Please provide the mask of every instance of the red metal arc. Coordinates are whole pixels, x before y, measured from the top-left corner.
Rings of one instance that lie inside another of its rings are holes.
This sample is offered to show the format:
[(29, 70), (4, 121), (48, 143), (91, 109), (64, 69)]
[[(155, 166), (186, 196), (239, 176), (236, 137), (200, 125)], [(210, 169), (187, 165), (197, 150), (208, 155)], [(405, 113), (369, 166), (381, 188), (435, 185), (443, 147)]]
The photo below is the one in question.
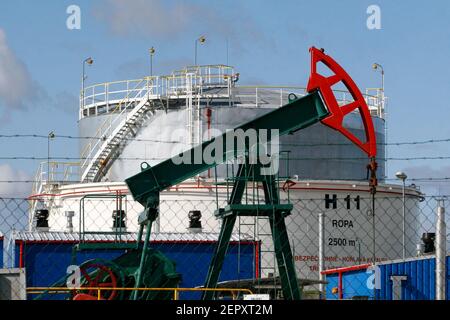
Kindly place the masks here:
[[(353, 80), (339, 64), (321, 50), (311, 46), (310, 50), (311, 56), (311, 73), (307, 88), (308, 92), (319, 90), (330, 113), (328, 117), (322, 120), (322, 123), (340, 132), (351, 141), (364, 151), (371, 158), (375, 158), (377, 152), (376, 147), (376, 138), (373, 124), (369, 109), (363, 96)], [(356, 109), (359, 110), (365, 130), (366, 141), (362, 141), (347, 129), (343, 125), (344, 117)], [(331, 87), (339, 82), (343, 82), (353, 99), (353, 101), (344, 105), (339, 105)], [(330, 76), (326, 77), (317, 72), (317, 67), (318, 63), (322, 63), (330, 69), (334, 74)]]
[[(77, 300), (86, 296), (97, 297), (98, 290), (88, 288), (94, 288), (98, 287), (105, 288), (116, 288), (118, 282), (117, 277), (111, 268), (107, 266), (100, 264), (96, 263), (94, 264), (90, 264), (80, 267), (80, 271), (86, 280), (87, 284), (83, 285), (88, 290), (88, 294), (82, 294), (82, 296), (77, 298)], [(101, 298), (108, 300), (114, 300), (118, 294), (118, 290), (109, 290), (101, 292)], [(96, 271), (95, 277), (91, 277), (88, 270), (92, 270), (92, 269)]]

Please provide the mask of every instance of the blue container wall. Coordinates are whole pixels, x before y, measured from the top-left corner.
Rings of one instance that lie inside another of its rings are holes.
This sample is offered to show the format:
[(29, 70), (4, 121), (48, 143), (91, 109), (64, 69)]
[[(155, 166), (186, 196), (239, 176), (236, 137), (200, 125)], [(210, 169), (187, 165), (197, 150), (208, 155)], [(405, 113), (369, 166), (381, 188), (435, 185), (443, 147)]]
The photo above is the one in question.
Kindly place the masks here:
[(326, 295), (325, 295), (327, 300), (334, 300), (339, 299), (338, 293), (334, 294), (332, 293), (332, 289), (334, 288), (338, 288), (338, 281), (339, 281), (337, 272), (334, 274), (330, 274), (326, 276), (327, 285), (326, 286)]
[(374, 290), (369, 288), (367, 283), (369, 275), (365, 273), (364, 269), (363, 272), (358, 271), (354, 271), (343, 274), (343, 299), (351, 299), (356, 296), (362, 297), (367, 297), (372, 300), (374, 296)]
[[(380, 288), (376, 290), (376, 299), (383, 300), (392, 300), (393, 296), (393, 289), (391, 276), (406, 276), (407, 278), (402, 284), (401, 294), (402, 300), (434, 300), (436, 296), (435, 287), (435, 258), (424, 259), (380, 265)], [(369, 289), (367, 285), (367, 281), (372, 273), (366, 273), (366, 270), (360, 270), (343, 273), (343, 299), (351, 299), (356, 296), (368, 296), (371, 300), (373, 297), (373, 290)], [(332, 294), (331, 289), (338, 286), (338, 273), (327, 275), (326, 299), (338, 299), (338, 294)], [(446, 257), (446, 277), (447, 281), (446, 286), (446, 299), (449, 300), (450, 294), (450, 256)]]
[[(343, 299), (351, 299), (356, 296), (365, 296), (369, 298), (369, 299), (373, 299), (374, 292), (373, 289), (369, 289), (367, 285), (368, 275), (364, 270), (359, 270), (343, 273), (342, 279), (343, 293)], [(326, 300), (334, 300), (339, 299), (339, 293), (332, 294), (332, 288), (338, 288), (339, 284), (339, 278), (337, 273), (333, 274), (327, 275), (326, 279), (328, 283), (326, 286)]]
[[(436, 266), (434, 257), (429, 259), (423, 259), (383, 265), (380, 266), (381, 276), (381, 286), (380, 290), (377, 290), (377, 298), (383, 300), (391, 300), (393, 295), (391, 276), (396, 275), (406, 275), (408, 280), (402, 281), (402, 300), (434, 300), (436, 296), (435, 285), (435, 268)], [(447, 256), (446, 261), (446, 277), (447, 281), (446, 286), (446, 299), (449, 300), (449, 289), (450, 281), (449, 277), (450, 273), (450, 265), (449, 267), (450, 257)]]
[[(99, 258), (110, 260), (122, 255), (125, 250), (84, 250), (76, 253), (76, 261), (72, 263), (72, 252), (73, 244), (69, 243), (33, 243), (24, 245), (24, 261), (27, 273), (27, 287), (47, 287), (64, 277), (68, 266), (72, 264), (78, 265), (90, 259)], [(215, 247), (215, 243), (154, 243), (151, 247), (160, 251), (176, 263), (176, 270), (183, 276), (180, 286), (189, 288), (203, 285)], [(237, 245), (232, 243), (229, 247), (219, 281), (254, 278), (255, 274), (255, 243)], [(180, 299), (195, 299), (200, 298), (201, 293), (180, 293)], [(16, 245), (16, 264), (19, 260), (19, 245)]]

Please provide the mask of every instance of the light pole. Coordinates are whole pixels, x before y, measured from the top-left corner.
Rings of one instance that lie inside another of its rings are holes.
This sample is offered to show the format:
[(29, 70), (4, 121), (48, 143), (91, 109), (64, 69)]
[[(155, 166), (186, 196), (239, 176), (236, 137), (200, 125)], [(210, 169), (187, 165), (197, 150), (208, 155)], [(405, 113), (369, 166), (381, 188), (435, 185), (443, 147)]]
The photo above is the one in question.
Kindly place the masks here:
[(402, 248), (402, 253), (403, 261), (405, 258), (405, 212), (406, 208), (405, 197), (405, 180), (407, 179), (407, 175), (404, 172), (400, 171), (396, 173), (396, 177), (400, 180), (402, 180), (403, 185), (402, 190)]
[[(378, 63), (373, 63), (372, 67), (375, 71), (380, 70), (381, 74), (381, 110), (377, 110), (379, 111), (379, 116), (383, 118), (385, 118), (386, 113), (385, 112), (385, 95), (384, 74), (384, 70), (383, 66)], [(385, 126), (384, 130), (385, 134), (385, 142), (387, 142), (388, 136), (388, 130), (387, 123), (385, 120)], [(386, 144), (385, 145), (385, 156), (387, 159), (388, 152), (388, 148)], [(387, 165), (387, 161), (385, 164), (385, 172), (388, 172)]]
[(194, 64), (196, 67), (197, 63), (197, 45), (198, 43), (203, 44), (204, 44), (206, 40), (205, 36), (200, 36), (199, 38), (195, 40), (195, 57)]
[(381, 74), (381, 102), (383, 111), (384, 113), (384, 71), (383, 67), (379, 64), (378, 63), (374, 63), (372, 66), (373, 69), (376, 70), (380, 70)]
[(88, 58), (86, 58), (83, 62), (82, 82), (81, 102), (81, 109), (84, 109), (85, 101), (84, 102), (85, 86), (85, 81), (87, 78), (85, 71), (85, 64), (92, 65), (94, 61), (91, 57)]
[(152, 47), (149, 49), (150, 59), (150, 76), (153, 76), (153, 57), (156, 51), (154, 47)]
[(47, 161), (48, 159), (47, 166), (47, 181), (50, 182), (50, 140), (56, 137), (54, 131), (51, 131), (48, 135), (48, 144)]

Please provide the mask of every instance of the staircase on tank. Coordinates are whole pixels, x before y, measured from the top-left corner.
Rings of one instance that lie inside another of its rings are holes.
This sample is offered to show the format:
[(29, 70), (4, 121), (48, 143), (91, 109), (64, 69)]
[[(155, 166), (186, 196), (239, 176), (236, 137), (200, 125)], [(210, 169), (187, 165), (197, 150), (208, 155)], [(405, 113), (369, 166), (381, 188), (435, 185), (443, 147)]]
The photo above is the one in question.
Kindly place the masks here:
[[(82, 180), (84, 182), (98, 182), (102, 177), (114, 159), (114, 157), (120, 155), (121, 148), (122, 148), (126, 145), (122, 142), (126, 142), (129, 137), (134, 137), (145, 122), (147, 114), (164, 107), (163, 103), (159, 100), (152, 100), (148, 98), (143, 98), (130, 112), (125, 114), (125, 118), (112, 132), (108, 137), (104, 136), (99, 140), (103, 142), (95, 153), (91, 158), (86, 158), (87, 164), (83, 171)], [(127, 108), (123, 108), (126, 112)]]
[[(230, 98), (231, 94), (232, 79), (234, 74), (233, 68), (222, 65), (213, 65), (211, 66), (198, 66), (188, 67), (178, 72), (174, 72), (171, 76), (155, 77), (148, 82), (150, 78), (143, 78), (133, 89), (129, 88), (127, 82), (126, 97), (121, 100), (113, 113), (118, 113), (113, 119), (109, 118), (100, 126), (95, 135), (87, 144), (81, 155), (81, 174), (80, 181), (84, 183), (101, 181), (104, 176), (125, 145), (128, 139), (135, 137), (139, 130), (144, 125), (147, 114), (160, 109), (167, 110), (171, 101), (191, 100), (195, 98)], [(214, 88), (228, 89), (223, 93), (207, 93), (202, 91)], [(96, 98), (98, 94), (93, 94), (92, 99)]]

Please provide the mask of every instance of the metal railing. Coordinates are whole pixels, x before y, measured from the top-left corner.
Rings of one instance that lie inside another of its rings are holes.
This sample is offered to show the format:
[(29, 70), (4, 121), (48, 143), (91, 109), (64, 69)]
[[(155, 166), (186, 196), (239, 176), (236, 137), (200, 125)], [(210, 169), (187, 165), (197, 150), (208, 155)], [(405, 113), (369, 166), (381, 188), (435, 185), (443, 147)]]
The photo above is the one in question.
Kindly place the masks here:
[[(78, 182), (80, 178), (80, 162), (65, 162), (47, 161), (45, 162), (41, 162), (35, 175), (32, 186), (32, 196), (37, 196), (42, 194), (47, 191), (43, 189), (45, 185), (56, 184), (66, 184)], [(32, 201), (31, 199), (30, 208), (32, 213), (36, 210), (39, 199), (34, 197)]]
[(365, 95), (362, 96), (364, 96), (369, 107), (372, 107), (371, 110), (372, 115), (376, 115), (380, 117), (381, 118), (385, 119), (385, 109), (387, 98), (385, 95), (384, 90), (381, 88), (366, 88)]
[[(227, 87), (235, 75), (232, 67), (221, 65), (208, 65), (206, 66), (191, 66), (174, 72), (170, 75), (147, 77), (140, 79), (135, 79), (102, 83), (93, 85), (85, 88), (84, 93), (80, 95), (80, 119), (91, 115), (90, 110), (101, 107), (99, 113), (110, 113), (110, 107), (116, 105), (123, 100), (131, 101), (135, 100), (133, 94), (138, 93), (144, 88), (149, 88), (149, 94), (155, 98), (161, 97), (172, 98), (187, 94), (187, 87), (186, 74), (192, 74), (192, 85), (194, 88), (221, 87)], [(136, 97), (137, 100), (142, 97)]]
[[(172, 75), (174, 76), (155, 77), (151, 77), (135, 80), (128, 80), (105, 83), (96, 85), (86, 88), (85, 95), (85, 103), (80, 112), (80, 119), (84, 117), (95, 115), (99, 115), (111, 112), (113, 106), (117, 106), (124, 97), (131, 102), (135, 102), (142, 97), (130, 98), (133, 93), (139, 92), (139, 86), (144, 87), (150, 87), (152, 91), (150, 98), (182, 98), (188, 94), (186, 79), (186, 75)], [(234, 86), (247, 92), (237, 92), (232, 98), (244, 98), (246, 107), (262, 107), (269, 104), (263, 100), (269, 95), (273, 97), (279, 97), (279, 103), (272, 99), (269, 107), (276, 105), (281, 106), (285, 104), (290, 93), (294, 93), (299, 96), (303, 96), (307, 94), (305, 87), (297, 86), (291, 86), (238, 85)], [(205, 90), (205, 88), (214, 86), (227, 88), (232, 86), (225, 81), (231, 81), (234, 76), (210, 75), (204, 81), (203, 77), (195, 76), (192, 79), (192, 87), (194, 93), (202, 92), (202, 96), (206, 98), (212, 94)], [(368, 88), (363, 95), (372, 115), (377, 117), (384, 118), (384, 107), (386, 99), (381, 89), (375, 88)], [(349, 92), (344, 90), (334, 90), (335, 95), (340, 104), (346, 104), (353, 101)], [(231, 97), (230, 92), (227, 91), (222, 97)], [(138, 84), (131, 88), (131, 84)], [(121, 87), (113, 89), (111, 87)]]
[(102, 300), (102, 292), (105, 291), (173, 291), (173, 300), (179, 300), (179, 292), (205, 292), (209, 291), (218, 292), (227, 292), (231, 294), (233, 300), (236, 300), (238, 296), (237, 293), (241, 293), (254, 294), (250, 289), (240, 288), (124, 288), (92, 287), (71, 288), (63, 287), (30, 287), (26, 289), (28, 294), (62, 294), (69, 293), (73, 291), (97, 291), (97, 300)]
[(35, 195), (40, 194), (44, 192), (43, 188), (46, 183), (62, 184), (66, 184), (80, 181), (79, 180), (80, 174), (80, 162), (65, 162), (47, 161), (40, 163), (35, 175), (32, 186), (32, 194)]

